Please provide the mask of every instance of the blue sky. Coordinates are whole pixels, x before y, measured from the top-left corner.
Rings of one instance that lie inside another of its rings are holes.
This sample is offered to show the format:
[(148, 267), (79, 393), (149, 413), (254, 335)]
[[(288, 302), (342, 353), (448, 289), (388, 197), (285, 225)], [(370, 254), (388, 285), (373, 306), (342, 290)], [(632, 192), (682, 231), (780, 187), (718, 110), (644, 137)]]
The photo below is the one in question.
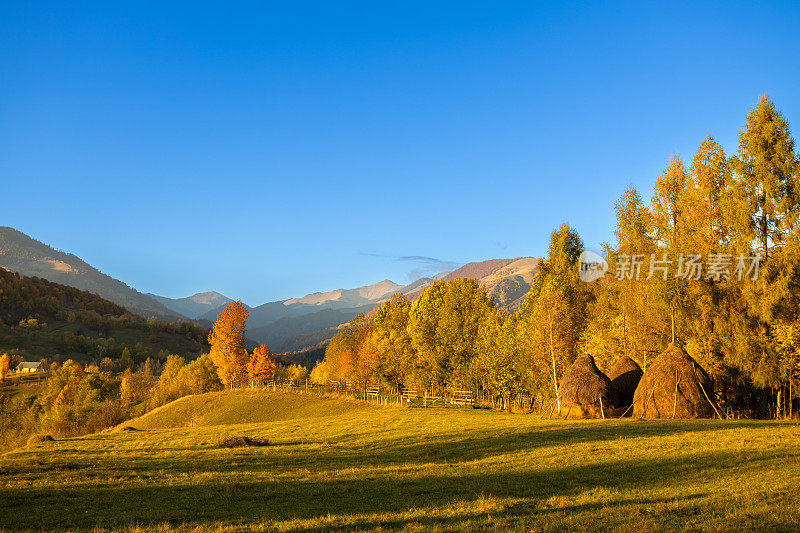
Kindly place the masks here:
[(673, 152), (689, 159), (707, 132), (732, 151), (747, 110), (767, 92), (795, 128), (800, 124), (800, 3), (577, 3), (569, 6), (528, 2), (262, 3), (139, 3), (115, 6), (108, 2), (3, 4), (0, 8), (0, 178), (4, 195), (0, 208), (0, 225), (9, 225), (51, 245), (73, 253), (140, 290), (179, 298), (209, 288), (252, 304), (341, 287), (353, 287), (389, 278), (399, 282), (436, 264), (544, 254), (550, 231), (564, 220), (575, 226), (590, 249), (613, 237), (613, 203), (630, 183), (649, 196), (653, 182)]

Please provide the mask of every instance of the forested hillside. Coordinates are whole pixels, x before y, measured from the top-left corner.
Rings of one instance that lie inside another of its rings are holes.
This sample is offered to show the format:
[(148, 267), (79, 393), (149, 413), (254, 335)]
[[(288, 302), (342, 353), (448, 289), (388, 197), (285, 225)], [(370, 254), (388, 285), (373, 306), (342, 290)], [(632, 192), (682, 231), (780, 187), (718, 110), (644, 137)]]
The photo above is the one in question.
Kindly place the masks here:
[(207, 331), (188, 322), (176, 324), (143, 318), (114, 303), (88, 292), (34, 277), (28, 278), (0, 267), (0, 353), (7, 352), (18, 359), (60, 361), (70, 358), (84, 363), (97, 362), (105, 358), (121, 360), (124, 367), (140, 363), (148, 358), (169, 353), (193, 356), (207, 349)]
[(177, 320), (183, 317), (150, 297), (131, 288), (124, 283), (101, 272), (76, 256), (52, 248), (12, 228), (0, 226), (0, 266), (26, 276), (35, 276), (97, 294), (104, 298), (124, 307), (130, 311), (146, 318), (152, 317), (169, 320)]

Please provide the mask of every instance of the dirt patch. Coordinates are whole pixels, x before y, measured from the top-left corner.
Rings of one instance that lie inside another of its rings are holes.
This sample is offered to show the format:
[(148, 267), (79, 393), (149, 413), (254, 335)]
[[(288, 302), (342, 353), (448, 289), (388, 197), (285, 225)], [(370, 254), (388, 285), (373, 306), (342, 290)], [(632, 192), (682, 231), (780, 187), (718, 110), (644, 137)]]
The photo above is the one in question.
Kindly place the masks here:
[(246, 447), (268, 446), (270, 442), (266, 439), (254, 438), (246, 436), (229, 436), (221, 438), (217, 443), (217, 446), (225, 448)]
[(44, 442), (51, 442), (56, 440), (50, 435), (33, 435), (27, 440), (27, 445), (29, 446), (37, 444)]

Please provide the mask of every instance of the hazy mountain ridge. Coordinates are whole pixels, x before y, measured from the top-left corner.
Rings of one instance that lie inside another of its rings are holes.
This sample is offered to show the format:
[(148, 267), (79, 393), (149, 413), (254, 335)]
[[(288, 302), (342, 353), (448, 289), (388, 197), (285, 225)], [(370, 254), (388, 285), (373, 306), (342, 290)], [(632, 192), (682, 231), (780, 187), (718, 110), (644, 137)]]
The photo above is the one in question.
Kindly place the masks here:
[(377, 283), (352, 289), (337, 289), (333, 291), (325, 292), (317, 292), (298, 298), (289, 299), (282, 302), (286, 306), (290, 306), (300, 304), (315, 306), (344, 307), (352, 307), (378, 301), (402, 289), (402, 286), (389, 280), (384, 280)]
[(73, 254), (57, 250), (10, 227), (0, 227), (0, 266), (27, 276), (34, 276), (96, 294), (125, 308), (134, 313), (144, 317), (154, 316), (164, 320), (177, 320), (185, 317), (169, 308), (158, 301), (101, 272)]
[(498, 306), (510, 312), (514, 312), (519, 309), (530, 288), (539, 260), (532, 257), (521, 257), (510, 259), (495, 259), (467, 264), (444, 277), (445, 281), (463, 278), (476, 280), (494, 302)]
[[(397, 292), (401, 292), (413, 301), (436, 279), (448, 280), (462, 278), (475, 279), (497, 305), (512, 312), (518, 310), (528, 291), (539, 260), (531, 257), (493, 259), (469, 263), (452, 272), (438, 275), (434, 278), (421, 278), (404, 286), (386, 279), (373, 284), (354, 288), (312, 293), (301, 297), (271, 302), (250, 308), (247, 335), (252, 341), (265, 344), (275, 351), (292, 351), (327, 341), (336, 333), (338, 326), (348, 322), (361, 312), (367, 313)], [(152, 294), (143, 294), (104, 274), (74, 255), (58, 251), (11, 228), (0, 228), (0, 265), (25, 275), (32, 275), (99, 294), (139, 315), (171, 320), (186, 317), (208, 326), (225, 306), (233, 300), (215, 291), (207, 291), (183, 298), (170, 298)]]
[(192, 319), (200, 319), (210, 311), (219, 310), (229, 303), (234, 300), (214, 291), (207, 291), (187, 297), (174, 299), (150, 293), (146, 294), (168, 308), (182, 315)]
[[(351, 320), (359, 313), (368, 311), (398, 292), (408, 293), (422, 290), (433, 282), (432, 278), (421, 278), (404, 287), (387, 279), (374, 284), (351, 289), (339, 289), (322, 293), (314, 293), (298, 298), (266, 303), (251, 309), (248, 321), (248, 336), (256, 341), (264, 343), (273, 350), (288, 351), (295, 350), (327, 340), (335, 335), (336, 327)], [(203, 318), (213, 319), (208, 312)]]
[[(336, 334), (338, 326), (351, 320), (360, 312), (367, 313), (396, 292), (403, 292), (412, 302), (433, 282), (434, 278), (423, 278), (402, 287), (387, 280), (379, 283), (386, 290), (377, 290), (372, 294), (381, 294), (379, 299), (363, 306), (351, 307), (340, 307), (349, 300), (344, 295), (362, 294), (373, 285), (349, 290), (341, 289), (324, 293), (317, 293), (301, 298), (265, 304), (252, 310), (248, 336), (256, 341), (265, 343), (273, 350), (294, 351), (325, 342)], [(470, 263), (440, 278), (446, 281), (463, 278), (476, 280), (498, 306), (514, 313), (519, 309), (530, 288), (539, 260), (532, 257), (494, 259)], [(281, 304), (283, 308), (297, 314), (293, 317), (283, 317), (269, 323), (253, 326), (253, 316), (257, 320), (276, 316), (281, 310)], [(317, 309), (308, 314), (309, 309)], [(307, 302), (315, 302), (314, 306)]]
[[(291, 351), (303, 348), (307, 346), (297, 346), (296, 342), (292, 343), (288, 342), (295, 338), (308, 337), (310, 345), (327, 340), (335, 335), (335, 327), (350, 321), (360, 313), (367, 313), (378, 304), (369, 304), (364, 306), (354, 308), (332, 309), (324, 309), (301, 316), (281, 319), (265, 326), (253, 328), (248, 326), (247, 337), (267, 345), (272, 351)], [(322, 330), (331, 330), (329, 336)]]

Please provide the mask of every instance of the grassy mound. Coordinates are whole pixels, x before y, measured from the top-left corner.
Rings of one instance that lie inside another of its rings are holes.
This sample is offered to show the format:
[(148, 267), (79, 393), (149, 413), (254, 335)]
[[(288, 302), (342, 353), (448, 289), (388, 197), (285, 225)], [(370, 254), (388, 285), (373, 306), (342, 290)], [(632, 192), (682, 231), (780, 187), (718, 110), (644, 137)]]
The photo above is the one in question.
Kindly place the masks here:
[(139, 429), (153, 429), (262, 423), (287, 420), (318, 418), (377, 409), (370, 404), (337, 398), (323, 398), (312, 395), (306, 396), (290, 393), (258, 391), (234, 391), (232, 392), (217, 392), (183, 397), (124, 424)]

